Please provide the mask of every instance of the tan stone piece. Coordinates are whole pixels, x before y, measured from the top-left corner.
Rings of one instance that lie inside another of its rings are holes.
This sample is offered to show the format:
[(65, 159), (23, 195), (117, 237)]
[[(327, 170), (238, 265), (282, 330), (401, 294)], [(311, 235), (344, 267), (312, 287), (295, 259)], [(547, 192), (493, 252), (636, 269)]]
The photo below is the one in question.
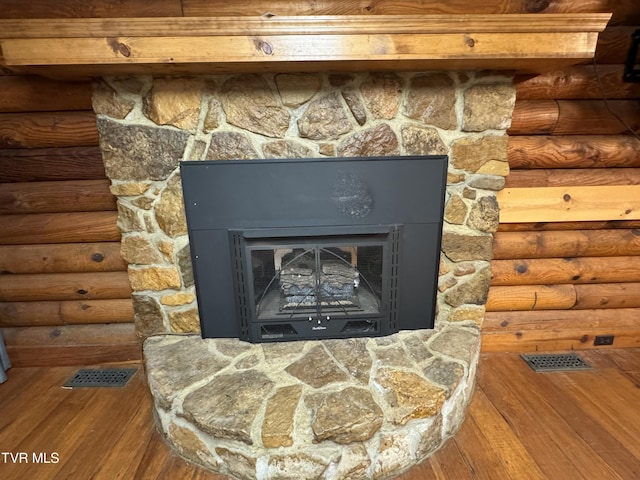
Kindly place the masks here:
[(196, 129), (199, 117), (202, 92), (204, 88), (204, 81), (199, 78), (185, 78), (174, 77), (170, 78), (154, 78), (153, 88), (145, 99), (145, 112), (151, 121), (159, 125), (171, 125), (184, 130), (192, 131)]
[(180, 276), (176, 268), (172, 266), (163, 267), (159, 266), (149, 267), (135, 267), (129, 266), (128, 270), (129, 280), (134, 291), (152, 290), (157, 291), (168, 289), (180, 288)]
[(264, 447), (271, 448), (288, 447), (293, 445), (293, 439), (292, 435), (294, 424), (294, 417), (302, 392), (302, 385), (292, 385), (281, 388), (268, 400), (263, 424), (262, 425), (262, 440)]
[(391, 409), (394, 424), (405, 425), (410, 419), (425, 418), (435, 415), (440, 409), (445, 399), (445, 393), (443, 389), (428, 382), (415, 373), (385, 368), (378, 372), (376, 380), (385, 390), (387, 400)]

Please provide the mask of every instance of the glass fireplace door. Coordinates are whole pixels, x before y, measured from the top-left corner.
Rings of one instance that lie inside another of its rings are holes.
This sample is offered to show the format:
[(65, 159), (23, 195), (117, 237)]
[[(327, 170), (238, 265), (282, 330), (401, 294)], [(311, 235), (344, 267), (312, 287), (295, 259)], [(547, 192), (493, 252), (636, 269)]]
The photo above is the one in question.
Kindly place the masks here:
[(301, 338), (331, 338), (353, 336), (359, 332), (364, 336), (380, 335), (389, 328), (384, 324), (389, 317), (392, 263), (391, 247), (388, 234), (355, 236), (244, 239), (248, 307), (252, 310), (250, 317), (253, 325), (249, 327), (259, 338), (253, 341)]

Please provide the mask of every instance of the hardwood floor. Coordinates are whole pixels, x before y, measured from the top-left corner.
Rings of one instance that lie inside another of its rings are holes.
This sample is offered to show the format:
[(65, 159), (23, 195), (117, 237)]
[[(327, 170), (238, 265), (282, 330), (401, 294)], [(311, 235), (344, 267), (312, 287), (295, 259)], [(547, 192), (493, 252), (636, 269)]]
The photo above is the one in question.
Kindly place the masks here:
[[(459, 433), (430, 459), (399, 476), (397, 480), (464, 479), (615, 479), (632, 480), (640, 477), (640, 349), (585, 350), (579, 355), (595, 368), (586, 371), (535, 373), (517, 354), (487, 353), (482, 355), (477, 386), (467, 417)], [(63, 479), (158, 479), (221, 480), (225, 478), (205, 471), (180, 459), (164, 442), (153, 425), (150, 396), (140, 369), (125, 388), (117, 389), (64, 389), (60, 386), (75, 372), (76, 367), (33, 367), (8, 370), (9, 381), (0, 386), (0, 478)]]

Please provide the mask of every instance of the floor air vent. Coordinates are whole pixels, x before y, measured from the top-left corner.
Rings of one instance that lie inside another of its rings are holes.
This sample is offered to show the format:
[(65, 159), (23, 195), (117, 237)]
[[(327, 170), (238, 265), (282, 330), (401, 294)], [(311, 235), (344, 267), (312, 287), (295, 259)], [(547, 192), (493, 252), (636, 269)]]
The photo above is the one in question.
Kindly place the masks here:
[(94, 387), (124, 387), (137, 370), (137, 368), (108, 368), (106, 369), (82, 369), (77, 371), (63, 386), (63, 388)]
[(533, 354), (529, 355), (523, 354), (521, 356), (533, 370), (538, 372), (557, 371), (580, 370), (591, 369), (590, 365), (584, 361), (574, 353), (569, 353), (567, 354)]

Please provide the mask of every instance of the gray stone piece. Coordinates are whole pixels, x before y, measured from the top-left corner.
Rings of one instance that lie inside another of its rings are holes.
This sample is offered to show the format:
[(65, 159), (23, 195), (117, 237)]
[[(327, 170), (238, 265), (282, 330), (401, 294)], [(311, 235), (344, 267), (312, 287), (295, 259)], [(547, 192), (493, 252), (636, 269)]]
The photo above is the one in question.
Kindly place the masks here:
[[(303, 382), (315, 388), (320, 388), (330, 383), (341, 382), (348, 380), (348, 376), (328, 354), (322, 346), (318, 345), (310, 350), (305, 356), (288, 366), (285, 370), (291, 375), (297, 378)], [(309, 368), (310, 364), (315, 367)]]
[(320, 394), (315, 400), (317, 405), (314, 409), (312, 416), (313, 420), (312, 427), (316, 441), (330, 440), (340, 444), (347, 444), (370, 439), (381, 426), (383, 421), (383, 413), (381, 408), (377, 405), (368, 389), (349, 387), (343, 390), (326, 394)]
[(298, 128), (301, 137), (316, 140), (334, 140), (351, 131), (353, 127), (337, 92), (332, 92), (312, 101), (302, 116), (298, 121)]
[(463, 130), (468, 131), (479, 132), (492, 129), (505, 130), (510, 126), (514, 106), (516, 97), (515, 88), (512, 83), (493, 83), (489, 84), (478, 84), (471, 87), (465, 92)]
[(126, 125), (101, 117), (97, 117), (97, 125), (100, 136), (100, 146), (102, 151), (106, 175), (113, 180), (164, 180), (174, 171), (183, 155), (189, 135), (187, 132), (179, 131), (171, 128), (151, 127), (140, 125)]
[(457, 125), (455, 109), (456, 97), (454, 83), (450, 76), (444, 73), (436, 73), (413, 77), (404, 106), (404, 114), (409, 118), (420, 121), (425, 124), (448, 130), (455, 129)]
[(407, 155), (443, 155), (448, 153), (448, 149), (442, 140), (436, 128), (409, 126), (404, 126), (401, 131), (402, 141)]
[(161, 195), (155, 206), (155, 214), (156, 220), (161, 229), (169, 236), (173, 238), (187, 234), (187, 227), (182, 190), (180, 174), (176, 174), (171, 177)]
[(434, 336), (430, 344), (431, 350), (448, 356), (454, 358), (462, 360), (468, 365), (480, 347), (479, 339), (480, 335), (478, 329), (464, 328), (454, 328), (448, 327)]
[(176, 396), (196, 382), (208, 378), (228, 365), (230, 361), (213, 354), (210, 350), (208, 341), (204, 341), (197, 335), (185, 337), (149, 337), (144, 344), (144, 351), (150, 388), (155, 400), (163, 409), (168, 409)]
[(235, 76), (226, 81), (221, 87), (222, 105), (228, 123), (252, 132), (264, 135), (268, 137), (283, 138), (289, 126), (290, 115), (286, 109), (279, 103), (275, 93), (271, 89), (264, 78), (259, 75), (247, 74)]
[(424, 374), (426, 378), (435, 383), (446, 387), (448, 396), (453, 392), (460, 382), (464, 374), (464, 367), (459, 363), (442, 359), (443, 358), (436, 357), (424, 370)]
[(273, 383), (265, 374), (251, 370), (217, 376), (207, 384), (187, 395), (183, 403), (183, 415), (201, 430), (210, 435), (219, 438), (237, 440), (249, 445), (254, 443), (251, 434), (252, 425), (265, 398), (273, 387)]
[(124, 119), (131, 111), (135, 105), (134, 101), (121, 96), (107, 84), (104, 80), (93, 82), (92, 104), (94, 112), (99, 115), (105, 115), (117, 119)]
[(290, 140), (280, 140), (264, 144), (262, 148), (265, 158), (308, 158), (314, 156), (312, 150), (306, 146), (298, 142)]
[(132, 296), (133, 307), (135, 312), (134, 319), (138, 336), (145, 338), (152, 335), (164, 332), (163, 316), (161, 306), (155, 298), (151, 296), (134, 292)]
[(366, 110), (364, 104), (361, 99), (356, 89), (351, 88), (347, 88), (341, 93), (350, 110), (357, 122), (361, 126), (365, 124), (367, 120)]
[(394, 73), (381, 73), (377, 74), (373, 74), (361, 85), (360, 89), (368, 109), (374, 118), (390, 120), (396, 117), (399, 106), (402, 89), (403, 80)]
[(395, 133), (388, 124), (381, 124), (377, 126), (354, 134), (340, 143), (338, 147), (338, 155), (343, 157), (376, 156), (385, 156), (398, 155), (400, 152), (398, 139)]
[(249, 140), (246, 136), (240, 133), (223, 131), (224, 132), (213, 132), (210, 144), (206, 157), (207, 160), (223, 160), (250, 159), (259, 158), (258, 154)]
[(490, 234), (482, 235), (477, 235), (463, 234), (452, 232), (443, 232), (442, 239), (442, 250), (448, 258), (454, 261), (483, 260), (491, 260), (493, 255), (492, 247), (493, 243), (493, 238)]
[(458, 307), (464, 304), (470, 304), (483, 305), (486, 303), (491, 277), (491, 272), (489, 268), (485, 267), (477, 272), (469, 278), (466, 278), (458, 283), (452, 288), (447, 291), (445, 295), (445, 301), (450, 305), (454, 307)]
[(372, 362), (372, 358), (367, 348), (368, 338), (351, 338), (342, 340), (327, 340), (323, 341), (324, 345), (331, 354), (349, 373), (353, 377), (363, 384), (368, 384)]
[(183, 287), (188, 288), (194, 286), (195, 283), (194, 278), (189, 245), (185, 245), (176, 255), (177, 263), (182, 281)]

